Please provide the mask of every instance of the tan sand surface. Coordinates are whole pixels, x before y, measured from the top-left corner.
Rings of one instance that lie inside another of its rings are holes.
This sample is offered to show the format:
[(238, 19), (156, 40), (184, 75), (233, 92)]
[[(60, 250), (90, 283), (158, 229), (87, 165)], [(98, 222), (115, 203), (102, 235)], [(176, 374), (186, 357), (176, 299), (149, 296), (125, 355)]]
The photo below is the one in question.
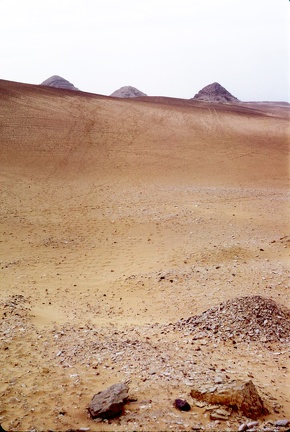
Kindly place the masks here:
[[(228, 421), (213, 422), (205, 408), (196, 407), (189, 395), (193, 383), (211, 380), (222, 374), (238, 379), (252, 379), (271, 411), (264, 421), (290, 417), (289, 340), (221, 341), (205, 333), (195, 340), (190, 333), (168, 325), (200, 313), (228, 300), (246, 296), (262, 296), (290, 309), (289, 234), (289, 106), (281, 104), (219, 104), (163, 98), (146, 98), (123, 100), (77, 92), (0, 81), (1, 221), (0, 255), (1, 289), (0, 299), (1, 339), (0, 423), (6, 430), (65, 430), (83, 428), (94, 430), (187, 430), (200, 425), (209, 430), (236, 430), (244, 418), (234, 413)], [(131, 379), (129, 401), (121, 418), (99, 423), (88, 416), (87, 407), (93, 395), (111, 384)], [(173, 408), (174, 398), (185, 397), (193, 407), (187, 414)]]

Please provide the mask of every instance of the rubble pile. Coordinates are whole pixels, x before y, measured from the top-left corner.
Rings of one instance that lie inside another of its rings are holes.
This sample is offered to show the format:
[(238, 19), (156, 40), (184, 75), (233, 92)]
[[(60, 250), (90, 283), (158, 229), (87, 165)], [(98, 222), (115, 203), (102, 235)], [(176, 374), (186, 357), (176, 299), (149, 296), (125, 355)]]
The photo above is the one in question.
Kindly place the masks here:
[(217, 340), (225, 341), (230, 339), (234, 342), (248, 342), (252, 341), (269, 342), (279, 342), (284, 343), (290, 341), (290, 311), (286, 308), (279, 305), (271, 299), (262, 297), (257, 295), (232, 299), (222, 303), (218, 306), (211, 308), (199, 315), (193, 316), (186, 319), (182, 319), (176, 323), (175, 328), (183, 330), (189, 330), (193, 335), (195, 339), (206, 337), (210, 337)]

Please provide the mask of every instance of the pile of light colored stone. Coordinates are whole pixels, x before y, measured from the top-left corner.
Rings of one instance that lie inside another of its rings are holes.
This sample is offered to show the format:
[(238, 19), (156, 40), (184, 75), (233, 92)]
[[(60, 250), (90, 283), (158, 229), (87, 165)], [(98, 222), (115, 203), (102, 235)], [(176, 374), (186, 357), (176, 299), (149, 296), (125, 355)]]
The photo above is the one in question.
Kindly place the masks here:
[(193, 335), (195, 339), (206, 337), (210, 337), (217, 340), (232, 340), (233, 343), (240, 342), (260, 341), (261, 342), (290, 342), (290, 310), (275, 303), (272, 299), (263, 297), (257, 295), (232, 299), (222, 303), (218, 306), (211, 308), (199, 315), (193, 316), (187, 319), (182, 319), (176, 323), (176, 328), (189, 330)]

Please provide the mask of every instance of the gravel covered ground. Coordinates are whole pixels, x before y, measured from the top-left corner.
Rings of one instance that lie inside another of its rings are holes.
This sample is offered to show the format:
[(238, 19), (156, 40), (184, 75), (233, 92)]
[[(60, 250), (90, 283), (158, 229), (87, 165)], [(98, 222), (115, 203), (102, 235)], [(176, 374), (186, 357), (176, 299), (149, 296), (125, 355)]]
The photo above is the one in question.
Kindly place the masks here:
[[(2, 366), (0, 384), (0, 424), (7, 430), (96, 431), (225, 430), (234, 431), (251, 421), (236, 412), (212, 414), (217, 408), (190, 398), (191, 388), (216, 387), (235, 380), (252, 381), (271, 413), (259, 419), (259, 429), (276, 429), (275, 421), (290, 418), (289, 285), (289, 107), (277, 104), (223, 104), (153, 98), (138, 100), (117, 99), (0, 81), (0, 136), (1, 155), (0, 258), (0, 276), (3, 287), (0, 293), (0, 357)], [(90, 418), (87, 409), (94, 394), (112, 385), (130, 380), (130, 392), (121, 417), (100, 422)], [(188, 400), (191, 411), (181, 412), (173, 404), (178, 398)]]

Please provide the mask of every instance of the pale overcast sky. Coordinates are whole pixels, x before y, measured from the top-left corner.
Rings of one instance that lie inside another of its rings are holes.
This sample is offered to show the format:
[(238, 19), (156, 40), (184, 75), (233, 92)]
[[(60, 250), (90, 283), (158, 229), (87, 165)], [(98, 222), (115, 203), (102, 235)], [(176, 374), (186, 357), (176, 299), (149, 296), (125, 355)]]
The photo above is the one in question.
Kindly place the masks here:
[(106, 95), (125, 85), (133, 86), (149, 95), (159, 95), (186, 98), (191, 98), (203, 87), (216, 81), (241, 100), (266, 100), (289, 101), (289, 36), (290, 0), (0, 0), (0, 78), (15, 81), (38, 84), (52, 75), (59, 75), (68, 80), (81, 90)]

